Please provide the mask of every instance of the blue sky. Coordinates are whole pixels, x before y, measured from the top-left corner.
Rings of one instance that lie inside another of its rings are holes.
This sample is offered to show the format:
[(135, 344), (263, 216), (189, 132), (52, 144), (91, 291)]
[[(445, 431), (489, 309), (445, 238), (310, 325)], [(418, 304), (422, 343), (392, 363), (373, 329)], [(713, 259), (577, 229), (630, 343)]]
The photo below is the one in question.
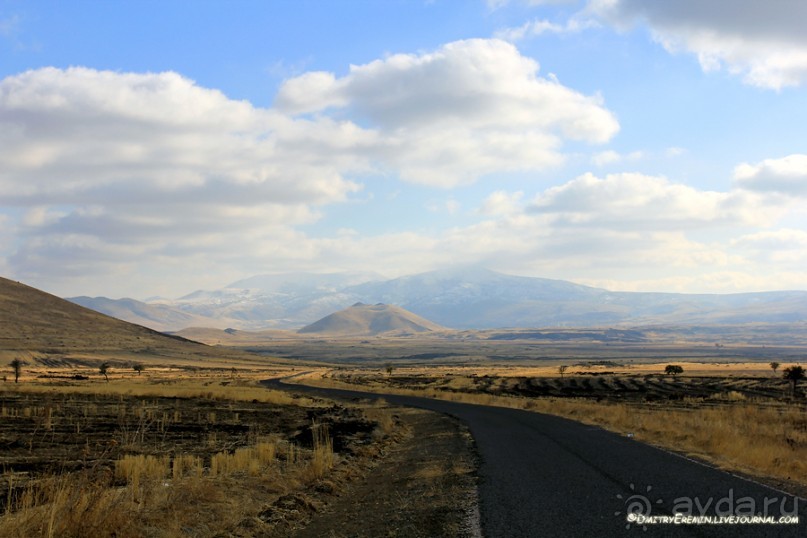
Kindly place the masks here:
[(371, 270), (391, 277), (455, 265), (479, 264), (506, 273), (564, 279), (616, 290), (731, 292), (807, 288), (807, 39), (799, 22), (807, 19), (807, 4), (795, 1), (737, 1), (541, 0), (333, 2), (29, 2), (0, 0), (0, 274), (62, 295), (179, 296), (199, 288), (216, 288), (254, 274), (310, 271)]

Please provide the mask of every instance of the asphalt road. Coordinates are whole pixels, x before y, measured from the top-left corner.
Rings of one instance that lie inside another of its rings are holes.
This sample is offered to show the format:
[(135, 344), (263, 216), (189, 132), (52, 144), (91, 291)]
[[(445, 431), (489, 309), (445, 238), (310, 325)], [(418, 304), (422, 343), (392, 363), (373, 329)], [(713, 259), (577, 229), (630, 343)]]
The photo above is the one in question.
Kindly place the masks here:
[[(480, 460), (479, 498), (482, 531), (485, 537), (581, 537), (644, 536), (807, 537), (807, 501), (599, 428), (549, 415), (504, 408), (472, 405), (406, 396), (371, 394), (342, 390), (313, 388), (270, 381), (267, 385), (276, 388), (348, 399), (382, 397), (390, 403), (427, 409), (451, 415), (466, 423), (475, 440)], [(685, 524), (682, 517), (677, 524), (646, 521), (628, 521), (629, 513), (637, 513), (651, 517), (673, 517), (676, 512), (690, 516), (739, 517), (761, 514), (777, 519), (781, 516), (798, 516), (799, 524)]]

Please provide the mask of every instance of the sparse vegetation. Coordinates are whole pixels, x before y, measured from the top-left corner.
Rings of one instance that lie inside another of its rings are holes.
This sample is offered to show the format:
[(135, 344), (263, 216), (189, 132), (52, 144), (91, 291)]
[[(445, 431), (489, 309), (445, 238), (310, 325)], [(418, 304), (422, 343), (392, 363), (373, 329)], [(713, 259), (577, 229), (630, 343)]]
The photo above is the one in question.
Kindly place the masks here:
[(14, 375), (15, 383), (19, 383), (19, 378), (21, 374), (23, 364), (21, 360), (16, 358), (10, 362), (10, 367), (11, 365)]
[[(366, 416), (361, 409), (350, 409), (266, 389), (244, 376), (233, 383), (225, 373), (201, 373), (199, 377), (151, 376), (149, 381), (110, 377), (109, 383), (30, 383), (0, 393), (0, 438), (9, 430), (21, 441), (3, 452), (0, 480), (0, 536), (18, 537), (51, 536), (128, 536), (162, 535), (265, 535), (270, 531), (285, 535), (288, 529), (309, 517), (317, 503), (315, 487), (325, 481), (332, 493), (345, 478), (364, 471), (367, 459), (382, 453), (374, 446), (388, 441), (397, 424), (386, 409), (373, 407)], [(302, 506), (285, 506), (287, 498), (305, 499)], [(75, 461), (76, 441), (81, 447), (81, 460)]]
[(774, 380), (760, 372), (757, 380), (735, 379), (728, 377), (688, 378), (674, 385), (659, 382), (654, 375), (626, 375), (550, 377), (537, 378), (479, 375), (468, 370), (464, 379), (453, 372), (450, 378), (435, 368), (422, 368), (417, 376), (404, 372), (392, 379), (374, 376), (371, 370), (333, 370), (325, 379), (317, 380), (317, 374), (310, 374), (311, 383), (438, 398), (468, 403), (504, 406), (555, 414), (635, 435), (637, 439), (693, 454), (724, 467), (757, 475), (795, 481), (807, 487), (807, 434), (804, 421), (805, 408), (782, 401), (784, 380)]
[(795, 365), (785, 369), (783, 372), (783, 378), (791, 382), (791, 394), (795, 396), (796, 394), (796, 388), (799, 381), (805, 379), (805, 371), (803, 367), (799, 365)]
[(678, 365), (672, 365), (672, 364), (666, 366), (664, 371), (666, 375), (671, 375), (674, 377), (678, 375), (683, 373), (684, 371), (683, 367), (682, 367)]
[(773, 361), (769, 363), (770, 368), (773, 370), (774, 374), (775, 375), (777, 371), (780, 366), (780, 363), (776, 361)]
[(100, 374), (104, 376), (106, 382), (109, 382), (108, 373), (111, 367), (111, 366), (109, 362), (104, 362), (100, 364), (98, 369)]
[(568, 365), (560, 365), (558, 368), (558, 372), (560, 375), (562, 379), (568, 369)]

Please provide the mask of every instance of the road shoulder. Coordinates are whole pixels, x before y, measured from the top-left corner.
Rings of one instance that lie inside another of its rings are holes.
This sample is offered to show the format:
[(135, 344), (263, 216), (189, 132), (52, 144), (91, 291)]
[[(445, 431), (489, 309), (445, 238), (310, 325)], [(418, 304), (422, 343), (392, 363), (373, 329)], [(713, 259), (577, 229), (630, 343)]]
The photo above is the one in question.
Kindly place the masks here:
[(447, 416), (423, 410), (402, 408), (398, 412), (400, 419), (410, 430), (410, 435), (392, 449), (388, 455), (362, 479), (353, 484), (293, 536), (300, 538), (325, 537), (471, 537), (480, 536), (477, 499), (476, 474), (477, 461), (471, 436), (460, 422)]

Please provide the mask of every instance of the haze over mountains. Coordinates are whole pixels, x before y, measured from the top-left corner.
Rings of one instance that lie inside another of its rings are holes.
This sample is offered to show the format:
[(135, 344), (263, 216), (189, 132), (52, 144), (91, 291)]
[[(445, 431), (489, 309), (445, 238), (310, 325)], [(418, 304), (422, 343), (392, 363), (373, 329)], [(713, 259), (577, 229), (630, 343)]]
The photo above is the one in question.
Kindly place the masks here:
[(795, 322), (807, 320), (807, 291), (785, 291), (718, 295), (697, 294), (614, 292), (564, 281), (507, 275), (480, 268), (463, 269), (435, 271), (388, 280), (371, 273), (292, 274), (259, 276), (239, 281), (218, 290), (198, 291), (178, 299), (153, 299), (146, 302), (80, 297), (70, 300), (87, 307), (160, 330), (179, 330), (189, 325), (250, 330), (271, 328), (298, 329), (356, 303), (396, 305), (446, 328), (574, 327), (665, 324), (690, 325)]
[(125, 322), (83, 307), (23, 284), (0, 277), (0, 359), (7, 360), (15, 358), (47, 364), (66, 363), (107, 359), (116, 364), (120, 362), (141, 362), (164, 365), (189, 363), (198, 365), (226, 358), (254, 362), (256, 357), (230, 350), (224, 352), (179, 337), (166, 335), (145, 327)]

